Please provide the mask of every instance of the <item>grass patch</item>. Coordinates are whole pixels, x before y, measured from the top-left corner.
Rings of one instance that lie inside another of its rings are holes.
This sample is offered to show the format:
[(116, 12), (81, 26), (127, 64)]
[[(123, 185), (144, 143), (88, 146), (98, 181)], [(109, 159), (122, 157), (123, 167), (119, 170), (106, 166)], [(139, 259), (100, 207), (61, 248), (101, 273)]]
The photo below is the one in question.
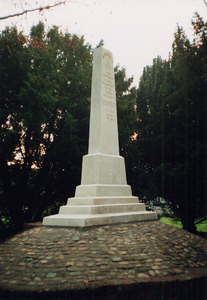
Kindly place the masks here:
[(183, 228), (181, 221), (178, 220), (173, 218), (165, 217), (161, 217), (159, 221), (164, 223), (167, 224), (172, 225), (179, 228)]
[(9, 219), (5, 217), (1, 217), (0, 222), (1, 223), (2, 223), (7, 226), (9, 224), (10, 220)]
[(196, 225), (197, 231), (200, 232), (207, 232), (207, 220), (206, 220), (201, 223)]
[[(167, 224), (172, 225), (179, 228), (183, 228), (181, 221), (180, 221), (177, 219), (166, 217), (161, 217), (159, 221), (164, 223)], [(207, 220), (206, 220), (201, 223), (196, 225), (197, 231), (200, 232), (207, 232)]]

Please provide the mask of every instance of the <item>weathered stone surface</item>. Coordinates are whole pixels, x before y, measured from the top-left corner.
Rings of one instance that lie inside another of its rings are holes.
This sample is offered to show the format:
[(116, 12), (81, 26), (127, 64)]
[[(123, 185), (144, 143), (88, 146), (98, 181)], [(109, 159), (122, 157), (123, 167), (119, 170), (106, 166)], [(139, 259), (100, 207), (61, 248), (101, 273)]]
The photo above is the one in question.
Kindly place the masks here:
[(114, 262), (120, 262), (121, 261), (121, 257), (113, 257), (112, 260)]
[(151, 270), (150, 269), (149, 274), (153, 277), (157, 276), (156, 275), (155, 271)]
[(148, 275), (143, 273), (139, 273), (138, 276), (140, 279), (149, 279), (149, 276)]

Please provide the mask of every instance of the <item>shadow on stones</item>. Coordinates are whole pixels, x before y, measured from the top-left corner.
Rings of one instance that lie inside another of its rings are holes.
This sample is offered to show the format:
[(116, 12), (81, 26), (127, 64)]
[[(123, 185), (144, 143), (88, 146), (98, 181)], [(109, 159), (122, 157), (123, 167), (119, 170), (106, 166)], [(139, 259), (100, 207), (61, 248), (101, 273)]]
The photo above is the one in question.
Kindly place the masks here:
[(106, 282), (103, 282), (103, 286), (96, 288), (94, 284), (89, 287), (84, 286), (78, 288), (75, 284), (74, 286), (74, 290), (62, 290), (55, 291), (55, 286), (53, 291), (42, 291), (38, 292), (26, 291), (21, 290), (17, 291), (0, 290), (0, 300), (19, 299), (53, 299), (60, 300), (64, 299), (93, 300), (133, 300), (137, 299), (144, 300), (166, 300), (170, 299), (173, 300), (184, 299), (193, 300), (200, 299), (202, 300), (207, 299), (207, 277), (184, 281), (171, 281), (169, 280), (165, 282), (149, 282), (133, 284), (128, 284), (106, 285)]

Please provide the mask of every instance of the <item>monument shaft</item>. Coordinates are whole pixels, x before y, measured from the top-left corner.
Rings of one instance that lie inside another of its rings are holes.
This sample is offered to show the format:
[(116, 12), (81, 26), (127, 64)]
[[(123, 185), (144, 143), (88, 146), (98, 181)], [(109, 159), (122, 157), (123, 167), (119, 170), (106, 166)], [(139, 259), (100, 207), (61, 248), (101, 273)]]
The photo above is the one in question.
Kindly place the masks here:
[[(130, 186), (127, 186), (126, 179), (125, 165), (123, 157), (119, 156), (118, 128), (117, 119), (117, 112), (115, 90), (115, 83), (112, 53), (101, 47), (94, 50), (93, 63), (92, 83), (91, 102), (89, 137), (89, 149), (88, 154), (83, 157), (81, 185), (76, 188), (76, 197), (83, 196), (106, 196), (111, 195), (116, 196), (120, 196), (124, 195), (131, 196), (131, 190)], [(96, 186), (101, 184), (106, 186), (102, 188)], [(121, 187), (115, 185), (122, 185)]]
[(118, 133), (117, 118), (116, 98), (115, 93), (115, 83), (112, 54), (108, 51), (102, 48), (99, 48), (94, 51), (93, 64), (92, 86), (91, 101), (90, 127), (89, 132), (89, 154), (99, 153), (115, 155), (119, 155)]

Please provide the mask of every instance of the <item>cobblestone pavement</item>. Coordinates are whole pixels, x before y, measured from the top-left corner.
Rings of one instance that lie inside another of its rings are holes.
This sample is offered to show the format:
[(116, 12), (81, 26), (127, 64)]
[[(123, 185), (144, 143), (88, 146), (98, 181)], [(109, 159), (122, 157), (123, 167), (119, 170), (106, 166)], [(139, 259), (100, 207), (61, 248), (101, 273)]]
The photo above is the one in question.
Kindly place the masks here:
[(67, 228), (35, 227), (14, 236), (0, 245), (0, 291), (31, 291), (41, 293), (52, 291), (77, 290), (110, 286), (137, 284), (144, 282), (160, 282), (180, 280), (180, 281), (207, 276), (207, 240), (178, 228), (155, 221), (112, 225), (81, 229)]

